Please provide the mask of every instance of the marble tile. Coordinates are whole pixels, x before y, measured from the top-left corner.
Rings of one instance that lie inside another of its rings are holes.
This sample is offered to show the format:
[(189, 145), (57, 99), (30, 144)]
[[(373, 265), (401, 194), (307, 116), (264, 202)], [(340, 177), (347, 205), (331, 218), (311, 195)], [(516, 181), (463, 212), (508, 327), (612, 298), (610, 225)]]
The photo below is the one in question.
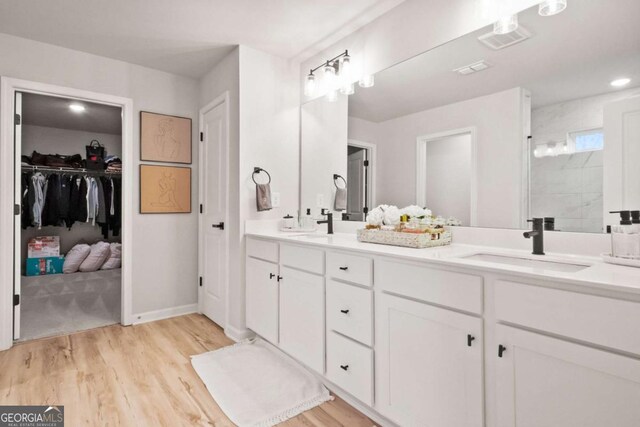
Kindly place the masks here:
[(581, 231), (585, 232), (598, 233), (602, 233), (605, 231), (605, 227), (603, 223), (603, 218), (593, 218), (591, 219), (582, 219), (582, 229)]
[(580, 193), (582, 190), (582, 173), (581, 169), (557, 169), (559, 170), (536, 171), (532, 173), (531, 182), (531, 194), (569, 194)]
[(584, 193), (582, 196), (582, 219), (603, 219), (603, 195), (600, 191), (600, 193)]
[(603, 190), (603, 167), (593, 167), (582, 169), (582, 187), (581, 189), (583, 193), (598, 193), (602, 194)]
[(583, 225), (583, 220), (579, 219), (556, 218), (555, 227), (557, 231), (576, 232), (581, 232)]
[(549, 217), (573, 219), (582, 219), (582, 198), (581, 194), (549, 194), (547, 195), (531, 195), (531, 212), (533, 217)]
[(594, 151), (587, 153), (589, 154), (589, 158), (586, 163), (584, 167), (602, 167), (603, 165), (603, 152), (604, 151), (600, 150), (598, 151)]

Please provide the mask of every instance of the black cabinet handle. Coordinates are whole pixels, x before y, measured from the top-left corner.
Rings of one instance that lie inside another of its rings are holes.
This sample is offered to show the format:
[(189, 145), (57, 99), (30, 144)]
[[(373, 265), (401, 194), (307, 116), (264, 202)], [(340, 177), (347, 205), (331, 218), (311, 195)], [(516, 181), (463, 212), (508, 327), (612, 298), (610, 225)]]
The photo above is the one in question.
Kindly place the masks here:
[(339, 269), (343, 271), (347, 271), (348, 270), (348, 266), (342, 266), (344, 267), (339, 267)]
[(348, 314), (350, 310), (348, 309), (344, 309), (340, 310), (341, 313)]
[(220, 230), (224, 230), (224, 222), (221, 222), (217, 224), (212, 224), (212, 227), (215, 228), (219, 228)]
[(283, 278), (283, 277), (278, 275), (277, 277), (277, 281), (280, 282)]
[(340, 365), (340, 368), (344, 370), (345, 371), (347, 371), (349, 367), (349, 365)]
[(472, 345), (472, 343), (475, 339), (475, 337), (470, 334), (468, 334), (467, 337), (467, 344), (470, 348)]
[(503, 357), (503, 353), (508, 349), (505, 346), (501, 345), (499, 345), (498, 350), (498, 357), (502, 358)]
[(269, 278), (272, 279), (276, 276), (275, 274), (271, 273), (270, 272)]

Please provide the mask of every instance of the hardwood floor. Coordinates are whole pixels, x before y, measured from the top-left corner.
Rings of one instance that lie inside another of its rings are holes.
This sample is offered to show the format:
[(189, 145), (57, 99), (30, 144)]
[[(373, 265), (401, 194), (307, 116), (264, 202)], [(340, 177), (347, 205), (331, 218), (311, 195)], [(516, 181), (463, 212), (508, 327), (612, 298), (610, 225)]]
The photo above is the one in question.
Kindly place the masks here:
[[(36, 405), (55, 404), (64, 405), (66, 426), (165, 426), (185, 425), (230, 426), (234, 425), (222, 412), (192, 368), (188, 357), (232, 344), (219, 327), (202, 315), (194, 314), (128, 327), (115, 325), (69, 335), (21, 343), (6, 351), (0, 353), (0, 405), (32, 404)], [(285, 422), (282, 426), (338, 426), (371, 427), (374, 423), (342, 400), (337, 398)]]

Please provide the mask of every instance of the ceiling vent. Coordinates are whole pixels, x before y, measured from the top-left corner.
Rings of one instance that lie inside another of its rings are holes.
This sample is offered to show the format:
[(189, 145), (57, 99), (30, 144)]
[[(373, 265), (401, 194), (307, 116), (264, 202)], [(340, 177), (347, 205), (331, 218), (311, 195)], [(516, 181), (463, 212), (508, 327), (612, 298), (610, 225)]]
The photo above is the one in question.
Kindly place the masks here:
[(490, 65), (483, 60), (479, 61), (471, 64), (463, 66), (453, 70), (453, 71), (462, 75), (466, 75), (470, 74), (487, 69)]
[(503, 49), (531, 38), (531, 34), (521, 26), (515, 30), (506, 34), (494, 34), (492, 31), (479, 37), (478, 40), (492, 49), (497, 50)]

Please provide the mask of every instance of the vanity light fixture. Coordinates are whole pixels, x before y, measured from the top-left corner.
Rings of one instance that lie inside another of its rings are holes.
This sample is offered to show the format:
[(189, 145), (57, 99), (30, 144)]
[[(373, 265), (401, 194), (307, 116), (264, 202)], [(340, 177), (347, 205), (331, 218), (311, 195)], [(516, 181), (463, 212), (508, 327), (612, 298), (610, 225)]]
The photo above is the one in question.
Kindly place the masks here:
[(504, 35), (516, 30), (518, 27), (518, 15), (516, 14), (502, 17), (497, 21), (493, 23), (493, 33), (497, 35)]
[(567, 5), (567, 0), (546, 0), (539, 4), (539, 15), (544, 16), (552, 16), (560, 13), (566, 9)]
[(85, 107), (82, 105), (77, 103), (73, 103), (69, 105), (69, 109), (74, 112), (77, 113), (81, 113), (85, 111)]
[[(312, 69), (306, 77), (304, 91), (305, 96), (310, 97), (315, 96), (318, 89), (318, 84), (314, 73), (321, 68), (323, 68), (323, 80), (324, 92), (327, 100), (331, 102), (337, 100), (338, 90), (341, 94), (348, 95), (355, 94), (355, 86), (353, 80), (353, 74), (351, 58), (347, 49), (344, 52)], [(374, 86), (374, 80), (373, 75), (365, 75), (359, 82), (360, 87), (366, 88)]]
[(610, 85), (614, 87), (622, 87), (628, 85), (631, 81), (631, 79), (629, 78), (618, 78), (620, 79), (616, 79), (610, 82)]

